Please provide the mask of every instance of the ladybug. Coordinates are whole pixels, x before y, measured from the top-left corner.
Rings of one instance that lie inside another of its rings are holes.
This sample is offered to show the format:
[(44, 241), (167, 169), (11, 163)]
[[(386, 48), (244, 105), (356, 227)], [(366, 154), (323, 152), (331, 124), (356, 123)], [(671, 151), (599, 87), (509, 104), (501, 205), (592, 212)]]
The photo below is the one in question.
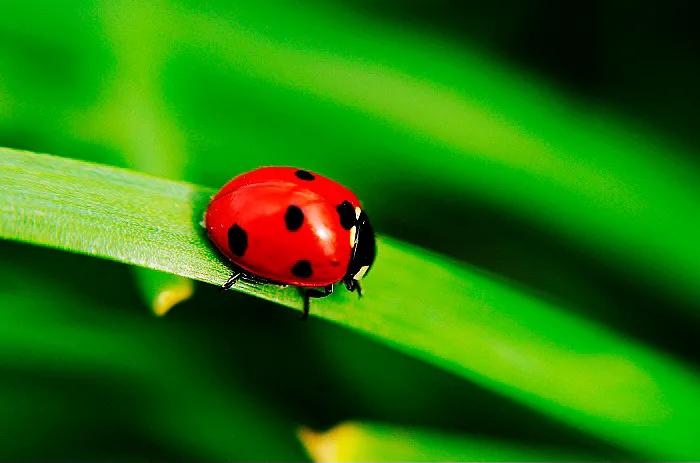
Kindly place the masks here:
[(304, 295), (303, 319), (308, 316), (310, 298), (328, 297), (333, 291), (334, 285), (342, 282), (348, 290), (361, 296), (360, 280), (367, 274), (375, 259), (376, 247), (373, 229), (357, 197), (349, 189), (330, 179), (309, 171), (291, 167), (262, 167), (236, 177), (226, 184), (212, 199), (205, 214), (204, 224), (210, 239), (222, 254), (232, 262), (234, 271), (222, 288), (227, 290), (240, 279), (255, 282), (298, 286)]

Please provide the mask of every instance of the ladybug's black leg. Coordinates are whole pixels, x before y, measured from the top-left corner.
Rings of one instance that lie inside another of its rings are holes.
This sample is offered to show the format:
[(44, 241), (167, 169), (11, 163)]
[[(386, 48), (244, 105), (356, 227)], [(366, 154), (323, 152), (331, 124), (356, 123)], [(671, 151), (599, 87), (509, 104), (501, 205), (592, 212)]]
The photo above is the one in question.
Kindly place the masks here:
[(225, 291), (230, 289), (243, 275), (243, 273), (241, 272), (234, 272), (225, 283), (221, 286), (221, 291)]
[(305, 320), (309, 318), (308, 317), (310, 309), (310, 291), (303, 291), (303, 312), (300, 318), (301, 320)]
[(326, 297), (333, 293), (334, 285), (328, 285), (321, 290), (313, 289), (303, 289), (303, 312), (301, 318), (302, 320), (306, 320), (308, 317), (310, 306), (310, 298), (321, 298)]
[(353, 292), (357, 291), (359, 297), (362, 297), (362, 292), (359, 281), (351, 278), (349, 279), (344, 280), (345, 285), (348, 291)]

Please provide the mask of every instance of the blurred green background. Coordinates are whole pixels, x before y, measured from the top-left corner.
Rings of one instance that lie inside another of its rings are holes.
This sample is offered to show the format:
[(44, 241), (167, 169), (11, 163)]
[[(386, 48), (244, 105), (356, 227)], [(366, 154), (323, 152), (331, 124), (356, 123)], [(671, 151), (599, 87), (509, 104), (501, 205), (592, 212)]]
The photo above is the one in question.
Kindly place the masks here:
[[(448, 1), (227, 2), (223, 1), (31, 1), (0, 4), (0, 145), (132, 168), (160, 176), (216, 187), (239, 173), (261, 165), (297, 165), (323, 173), (355, 189), (380, 233), (408, 241), (485, 270), (677, 360), (694, 376), (698, 370), (700, 291), (698, 116), (700, 70), (694, 8), (682, 2), (560, 4), (524, 0), (475, 7)], [(178, 278), (56, 251), (0, 242), (0, 459), (90, 459), (301, 460), (309, 458), (297, 436), (300, 426), (323, 431), (346, 421), (383, 423), (485, 442), (502, 441), (522, 449), (557, 448), (561, 455), (584, 455), (607, 459), (643, 458), (504, 397), (320, 319), (298, 324), (295, 313), (239, 293), (220, 294), (214, 287), (193, 284)], [(160, 295), (169, 290), (179, 302), (163, 319), (154, 317)]]

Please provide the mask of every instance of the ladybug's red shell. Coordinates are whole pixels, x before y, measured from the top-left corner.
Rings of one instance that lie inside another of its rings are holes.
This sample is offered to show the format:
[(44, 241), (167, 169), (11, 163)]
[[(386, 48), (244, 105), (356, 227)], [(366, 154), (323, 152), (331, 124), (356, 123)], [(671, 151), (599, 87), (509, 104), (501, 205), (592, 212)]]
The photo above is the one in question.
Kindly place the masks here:
[(264, 167), (234, 178), (213, 197), (205, 216), (205, 225), (210, 238), (219, 250), (235, 264), (251, 274), (280, 283), (306, 287), (320, 287), (340, 282), (346, 274), (352, 254), (355, 229), (342, 220), (343, 214), (352, 214), (353, 223), (360, 204), (357, 198), (350, 190), (331, 180), (310, 172), (289, 167)]
[(284, 183), (312, 191), (334, 204), (339, 204), (346, 200), (350, 202), (353, 207), (360, 207), (360, 202), (352, 191), (340, 184), (330, 179), (308, 171), (290, 167), (262, 167), (240, 175), (230, 181), (215, 195), (214, 200), (242, 187), (247, 185), (265, 183)]

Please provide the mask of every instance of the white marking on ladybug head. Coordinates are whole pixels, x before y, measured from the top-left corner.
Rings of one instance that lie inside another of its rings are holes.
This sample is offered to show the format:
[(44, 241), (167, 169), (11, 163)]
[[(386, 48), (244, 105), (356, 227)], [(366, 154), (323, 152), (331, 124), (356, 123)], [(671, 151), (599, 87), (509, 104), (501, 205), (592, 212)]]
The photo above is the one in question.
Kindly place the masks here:
[(362, 266), (359, 270), (353, 277), (353, 279), (358, 281), (362, 279), (368, 270), (369, 268), (369, 266)]
[(355, 207), (356, 220), (360, 220), (359, 219), (361, 212), (362, 212), (360, 207)]
[(354, 248), (355, 244), (356, 234), (356, 226), (353, 226), (350, 230), (350, 244), (351, 248)]

